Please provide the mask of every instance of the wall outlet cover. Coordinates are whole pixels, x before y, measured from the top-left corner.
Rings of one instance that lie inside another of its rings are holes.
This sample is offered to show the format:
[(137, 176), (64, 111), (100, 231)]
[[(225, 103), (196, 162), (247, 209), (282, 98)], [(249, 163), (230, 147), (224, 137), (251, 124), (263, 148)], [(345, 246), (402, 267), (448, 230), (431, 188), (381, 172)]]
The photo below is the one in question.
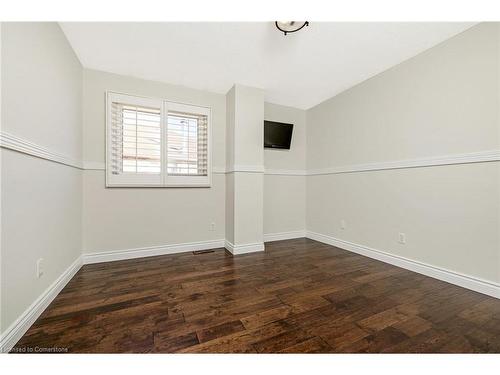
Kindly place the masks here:
[(41, 278), (42, 277), (44, 273), (44, 269), (43, 258), (39, 258), (36, 263), (36, 274), (37, 278)]

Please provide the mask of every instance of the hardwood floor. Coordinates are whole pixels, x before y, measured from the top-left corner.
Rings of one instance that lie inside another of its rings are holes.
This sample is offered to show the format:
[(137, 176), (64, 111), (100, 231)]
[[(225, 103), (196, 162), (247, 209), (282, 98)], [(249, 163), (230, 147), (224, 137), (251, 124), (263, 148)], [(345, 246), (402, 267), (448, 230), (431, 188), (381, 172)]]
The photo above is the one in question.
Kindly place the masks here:
[(51, 347), (66, 348), (70, 352), (157, 352), (222, 353), (246, 352), (271, 353), (437, 352), (500, 352), (500, 300), (471, 291), (308, 239), (296, 239), (266, 244), (266, 252), (233, 257), (222, 249), (196, 255), (189, 253), (89, 265), (83, 267), (18, 343), (15, 348)]

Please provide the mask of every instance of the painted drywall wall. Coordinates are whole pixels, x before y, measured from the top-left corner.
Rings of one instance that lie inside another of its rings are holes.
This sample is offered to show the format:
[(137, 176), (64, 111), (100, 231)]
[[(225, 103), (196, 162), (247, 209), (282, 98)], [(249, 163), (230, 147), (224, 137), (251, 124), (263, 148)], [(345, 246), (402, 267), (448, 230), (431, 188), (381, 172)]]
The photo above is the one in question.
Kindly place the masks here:
[[(13, 151), (1, 149), (1, 202), (2, 206), (1, 249), (2, 264), (1, 297), (1, 331), (5, 332), (11, 325), (81, 254), (81, 170)], [(1, 130), (74, 159), (81, 158), (81, 119), (82, 67), (58, 25), (54, 23), (2, 23), (2, 82), (2, 126)], [(44, 258), (44, 276), (36, 278), (36, 260)]]
[(290, 150), (264, 149), (264, 163), (267, 173), (264, 177), (264, 234), (271, 234), (289, 232), (304, 231), (306, 211), (305, 204), (306, 198), (306, 178), (304, 174), (306, 166), (306, 111), (290, 107), (268, 103), (264, 105), (264, 116), (266, 120), (288, 123), (294, 124), (292, 139)]
[[(223, 173), (214, 173), (212, 177), (212, 186), (208, 188), (105, 188), (105, 171), (101, 170), (85, 170), (83, 185), (83, 253), (90, 253), (139, 248), (224, 239), (225, 227), (225, 177)], [(225, 166), (225, 137), (226, 109), (225, 96), (171, 85), (91, 70), (84, 70), (83, 91), (84, 124), (83, 139), (84, 159), (88, 165), (104, 165), (105, 157), (105, 94), (107, 90), (136, 95), (160, 98), (172, 101), (210, 107), (212, 111), (212, 150), (213, 168), (220, 171)], [(216, 225), (212, 231), (211, 223)]]
[[(307, 111), (307, 166), (309, 171), (326, 168), (500, 149), (499, 124), (499, 24), (486, 22), (473, 28)], [(500, 242), (499, 238), (500, 186), (499, 162), (458, 165), (307, 176), (307, 229), (319, 233), (373, 248), (449, 270), (494, 282), (500, 281)], [(400, 232), (406, 234), (406, 245), (398, 243)], [(345, 220), (346, 228), (341, 230), (341, 220)]]
[(269, 103), (265, 103), (264, 108), (264, 116), (265, 120), (289, 123), (294, 124), (290, 150), (270, 149), (264, 149), (264, 162), (266, 169), (273, 170), (305, 171), (306, 167), (306, 111), (300, 109)]
[(264, 234), (267, 235), (291, 232), (304, 231), (306, 227), (305, 223), (306, 211), (306, 176), (277, 175), (264, 175)]
[(234, 112), (233, 135), (233, 146), (234, 168), (239, 169), (240, 166), (262, 168), (264, 163), (263, 136), (264, 102), (264, 90), (237, 84), (230, 90), (234, 92)]
[(3, 23), (3, 46), (4, 52), (2, 68), (4, 71), (2, 84), (4, 88), (2, 130), (50, 149), (77, 160), (81, 159), (82, 154), (81, 129), (81, 119), (82, 115), (81, 102), (82, 67), (57, 23), (7, 23)]

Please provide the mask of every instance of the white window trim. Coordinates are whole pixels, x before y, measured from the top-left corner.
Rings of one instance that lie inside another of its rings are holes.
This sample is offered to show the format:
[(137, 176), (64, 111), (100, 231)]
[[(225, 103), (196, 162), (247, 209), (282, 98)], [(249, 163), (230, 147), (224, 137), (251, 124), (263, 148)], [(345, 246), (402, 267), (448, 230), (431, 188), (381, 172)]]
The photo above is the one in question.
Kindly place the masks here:
[[(211, 108), (194, 104), (182, 103), (172, 101), (165, 99), (154, 98), (128, 94), (111, 91), (106, 91), (106, 187), (211, 187), (212, 177), (212, 123)], [(111, 103), (115, 101), (145, 106), (160, 108), (161, 126), (161, 138), (162, 142), (161, 153), (161, 171), (160, 175), (146, 174), (113, 175), (110, 168), (112, 147), (110, 134), (111, 128), (112, 109)], [(207, 154), (207, 176), (186, 176), (168, 175), (167, 170), (167, 146), (168, 139), (167, 134), (168, 110), (187, 112), (195, 112), (201, 114), (207, 115), (208, 119), (207, 144), (208, 149)]]

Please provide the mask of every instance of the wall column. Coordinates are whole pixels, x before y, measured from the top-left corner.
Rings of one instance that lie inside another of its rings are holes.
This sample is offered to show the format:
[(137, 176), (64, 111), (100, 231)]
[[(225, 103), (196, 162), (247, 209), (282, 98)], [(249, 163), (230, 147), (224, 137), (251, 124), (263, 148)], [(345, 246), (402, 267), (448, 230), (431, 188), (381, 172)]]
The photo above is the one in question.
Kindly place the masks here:
[(264, 105), (264, 90), (235, 84), (226, 95), (227, 124), (226, 137), (227, 150), (226, 165), (227, 172), (226, 181), (226, 242), (225, 246), (233, 255), (264, 250), (263, 235), (263, 196), (264, 160), (263, 137)]

